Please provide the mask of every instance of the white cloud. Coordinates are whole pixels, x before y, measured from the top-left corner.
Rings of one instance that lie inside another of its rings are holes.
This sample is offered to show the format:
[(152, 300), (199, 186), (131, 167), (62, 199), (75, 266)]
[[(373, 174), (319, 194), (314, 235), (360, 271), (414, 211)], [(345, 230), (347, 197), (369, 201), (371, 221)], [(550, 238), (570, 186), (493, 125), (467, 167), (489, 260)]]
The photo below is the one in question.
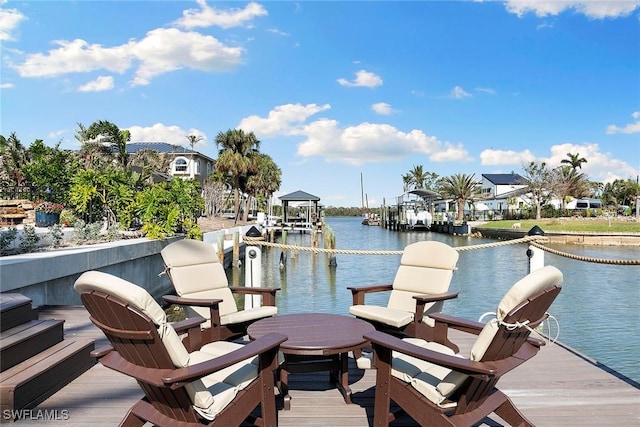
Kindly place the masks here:
[(217, 72), (231, 71), (241, 62), (244, 49), (239, 47), (228, 47), (213, 37), (194, 32), (185, 32), (172, 28), (160, 28), (148, 32), (144, 38), (138, 42), (132, 40), (123, 45), (112, 47), (104, 47), (98, 44), (90, 44), (80, 39), (69, 41), (54, 41), (59, 47), (46, 53), (28, 54), (24, 62), (16, 67), (21, 77), (52, 77), (67, 73), (88, 72), (101, 69), (122, 74), (135, 65), (139, 64), (132, 81), (132, 85), (146, 85), (156, 76), (183, 68), (189, 68), (202, 71)]
[(552, 168), (559, 166), (563, 159), (568, 159), (567, 153), (578, 154), (586, 159), (588, 163), (583, 163), (582, 170), (592, 181), (609, 182), (618, 179), (627, 179), (636, 177), (640, 172), (623, 160), (613, 158), (609, 153), (602, 152), (598, 144), (593, 143), (577, 144), (566, 143), (551, 146), (549, 150), (549, 156), (535, 156), (528, 150), (518, 152), (511, 150), (500, 150), (486, 149), (480, 154), (481, 164), (485, 166), (521, 166), (533, 161), (544, 161)]
[(12, 33), (18, 26), (21, 21), (28, 19), (21, 12), (15, 9), (0, 9), (0, 41), (7, 41), (14, 40)]
[(536, 160), (535, 156), (527, 149), (521, 152), (517, 152), (512, 150), (504, 150), (484, 149), (480, 155), (481, 165), (486, 166), (518, 165), (521, 165)]
[[(156, 76), (184, 68), (194, 69), (206, 72), (228, 72), (236, 68), (242, 61), (245, 50), (241, 47), (230, 46), (212, 36), (189, 31), (183, 31), (176, 28), (158, 28), (150, 31), (140, 40), (131, 40), (124, 44), (110, 47), (91, 43), (82, 39), (68, 40), (56, 40), (52, 42), (56, 47), (46, 52), (33, 53), (27, 54), (22, 62), (14, 66), (21, 77), (53, 77), (70, 73), (84, 73), (99, 70), (122, 74), (130, 70), (134, 71), (131, 85), (147, 85)], [(226, 27), (241, 25), (253, 17), (267, 14), (261, 6), (253, 2), (241, 10), (235, 9), (223, 12), (208, 7), (204, 1), (199, 1), (204, 11), (199, 15), (186, 10), (181, 22), (184, 27), (195, 27), (197, 22)]]
[(269, 112), (268, 117), (264, 118), (255, 115), (242, 119), (238, 127), (247, 132), (254, 132), (259, 138), (280, 135), (293, 135), (298, 134), (300, 125), (313, 115), (331, 108), (330, 104), (318, 105), (314, 103), (305, 105), (299, 104), (289, 104), (277, 106)]
[(232, 71), (241, 61), (241, 57), (244, 52), (243, 48), (226, 46), (214, 37), (194, 32), (184, 32), (171, 28), (168, 29), (156, 29), (148, 32), (145, 38), (131, 48), (132, 53), (142, 62), (136, 73), (133, 81), (133, 85), (147, 85), (153, 77), (161, 74), (183, 68), (188, 68), (203, 71), (217, 72)]
[(454, 99), (463, 99), (468, 97), (472, 97), (472, 95), (464, 90), (463, 88), (459, 86), (455, 86), (452, 90), (450, 94), (450, 97)]
[(114, 80), (112, 76), (100, 76), (95, 80), (79, 87), (77, 91), (84, 92), (96, 92), (110, 90), (114, 88)]
[(567, 153), (578, 154), (586, 159), (587, 163), (582, 163), (582, 171), (589, 176), (589, 180), (601, 182), (610, 182), (616, 179), (633, 179), (640, 174), (640, 169), (636, 169), (624, 160), (614, 158), (608, 153), (602, 152), (598, 144), (594, 143), (574, 144), (566, 143), (564, 144), (555, 145), (550, 148), (551, 156), (543, 160), (547, 161), (550, 166), (554, 167), (560, 165), (561, 160), (568, 159)]
[(47, 54), (37, 53), (27, 55), (23, 63), (16, 67), (21, 77), (52, 77), (68, 73), (93, 71), (99, 69), (105, 69), (111, 72), (123, 73), (130, 67), (133, 57), (130, 44), (123, 45), (110, 48), (106, 48), (98, 44), (90, 44), (80, 38), (72, 41), (58, 40), (53, 42), (58, 48), (51, 50)]
[(480, 92), (485, 93), (491, 95), (495, 95), (496, 93), (496, 91), (494, 89), (490, 88), (478, 88), (474, 89), (478, 92)]
[(468, 155), (462, 146), (439, 141), (436, 137), (426, 135), (422, 130), (416, 129), (406, 132), (400, 130), (391, 125), (365, 122), (356, 125), (341, 127), (338, 121), (327, 118), (319, 118), (312, 121), (308, 120), (313, 114), (330, 109), (328, 105), (321, 106), (310, 104), (305, 106), (289, 104), (275, 107), (266, 118), (252, 116), (242, 120), (239, 127), (246, 131), (252, 131), (260, 138), (282, 135), (303, 137), (302, 142), (298, 144), (297, 154), (303, 158), (318, 156), (329, 162), (342, 162), (355, 165), (372, 162), (396, 161), (414, 155), (426, 155), (433, 162), (448, 161), (469, 161)]
[(550, 16), (555, 16), (569, 9), (593, 19), (615, 18), (627, 16), (640, 7), (640, 1), (635, 0), (631, 1), (625, 0), (621, 1), (617, 0), (600, 1), (584, 0), (569, 0), (565, 1), (549, 0), (545, 1), (537, 0), (510, 0), (505, 3), (508, 12), (513, 13), (521, 17), (530, 12), (539, 17)]
[(58, 139), (63, 135), (67, 133), (69, 131), (66, 129), (63, 129), (59, 130), (50, 132), (47, 136), (48, 139)]
[(280, 30), (276, 28), (270, 28), (272, 29), (268, 29), (267, 31), (272, 33), (275, 34), (282, 36), (290, 36), (290, 34), (281, 30)]
[(205, 0), (196, 0), (201, 9), (190, 9), (183, 11), (183, 17), (173, 23), (177, 26), (188, 29), (203, 27), (218, 26), (225, 29), (241, 26), (247, 26), (256, 17), (266, 16), (268, 13), (264, 7), (257, 3), (252, 2), (242, 9), (233, 9), (221, 11), (207, 5)]
[(371, 88), (383, 85), (383, 81), (381, 77), (380, 77), (374, 73), (369, 72), (365, 70), (359, 70), (356, 74), (356, 78), (352, 81), (342, 78), (337, 79), (338, 83), (343, 86), (348, 87), (367, 87)]
[(382, 115), (389, 115), (393, 113), (394, 111), (391, 107), (391, 105), (387, 103), (383, 102), (379, 102), (372, 105), (371, 108), (375, 113)]
[(434, 153), (430, 156), (430, 160), (436, 162), (469, 162), (474, 160), (469, 156), (467, 151), (462, 144), (453, 144), (445, 141), (443, 149), (438, 151)]
[(622, 127), (618, 127), (617, 125), (611, 125), (607, 126), (606, 133), (611, 134), (621, 133), (628, 134), (636, 133), (640, 132), (640, 111), (637, 111), (631, 114), (632, 118), (636, 121), (634, 123), (628, 124)]
[(157, 123), (150, 127), (132, 126), (126, 129), (130, 130), (131, 138), (131, 142), (163, 142), (178, 145), (185, 147), (189, 147), (189, 143), (187, 138), (189, 135), (202, 136), (203, 140), (197, 143), (194, 148), (201, 151), (208, 146), (207, 137), (205, 133), (199, 130), (195, 129), (184, 130), (178, 126), (168, 126), (161, 123)]
[(7, 89), (15, 87), (13, 83), (1, 83), (0, 85), (0, 89)]

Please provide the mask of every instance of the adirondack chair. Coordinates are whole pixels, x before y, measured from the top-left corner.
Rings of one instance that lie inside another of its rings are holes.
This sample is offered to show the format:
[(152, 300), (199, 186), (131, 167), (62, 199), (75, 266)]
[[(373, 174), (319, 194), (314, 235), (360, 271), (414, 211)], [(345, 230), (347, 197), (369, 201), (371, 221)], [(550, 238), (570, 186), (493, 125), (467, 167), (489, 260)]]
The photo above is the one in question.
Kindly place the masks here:
[[(197, 240), (185, 239), (167, 245), (161, 252), (166, 271), (176, 291), (177, 296), (167, 295), (163, 297), (167, 303), (185, 306), (187, 317), (201, 316), (207, 320), (201, 325), (205, 333), (204, 341), (209, 342), (237, 338), (246, 334), (246, 328), (255, 321), (276, 315), (275, 298), (276, 293), (281, 288), (243, 287), (230, 287), (223, 266), (218, 259), (212, 245)], [(252, 295), (261, 295), (262, 306), (241, 310), (237, 306), (233, 294)]]
[[(349, 309), (350, 313), (373, 324), (379, 330), (395, 335), (418, 337), (428, 340), (433, 340), (433, 328), (435, 324), (430, 315), (441, 311), (445, 300), (456, 298), (459, 292), (448, 292), (459, 255), (457, 251), (445, 243), (434, 241), (421, 241), (409, 245), (405, 248), (393, 283), (361, 287), (347, 287), (352, 292), (353, 304)], [(365, 297), (367, 293), (391, 291), (387, 306), (365, 305)], [(453, 348), (457, 349), (453, 343), (449, 343)]]
[(533, 272), (514, 284), (499, 303), (495, 318), (485, 324), (470, 321), (443, 314), (433, 315), (437, 328), (452, 328), (478, 335), (467, 359), (455, 353), (449, 348), (439, 343), (410, 338), (401, 339), (376, 331), (364, 336), (373, 343), (374, 363), (377, 369), (374, 416), (374, 425), (383, 426), (395, 419), (396, 414), (390, 412), (391, 399), (422, 426), (472, 426), (493, 412), (512, 426), (533, 426), (507, 396), (495, 387), (501, 377), (535, 355), (545, 342), (541, 339), (530, 336), (531, 332), (548, 317), (547, 310), (560, 292), (563, 275), (556, 267), (547, 266)]
[[(132, 283), (103, 272), (90, 271), (82, 274), (74, 285), (90, 315), (91, 321), (102, 330), (111, 343), (110, 347), (96, 350), (92, 353), (104, 366), (135, 378), (146, 396), (133, 405), (121, 423), (122, 426), (141, 426), (148, 422), (155, 425), (212, 426), (239, 425), (253, 414), (255, 409), (260, 405), (260, 416), (255, 420), (259, 426), (276, 426), (276, 415), (274, 385), (274, 372), (277, 367), (277, 354), (279, 346), (287, 337), (275, 333), (245, 345), (224, 341), (208, 344), (197, 350), (188, 352), (181, 342), (175, 329), (167, 321), (165, 312), (146, 290)], [(199, 326), (200, 319), (185, 322), (190, 326)]]

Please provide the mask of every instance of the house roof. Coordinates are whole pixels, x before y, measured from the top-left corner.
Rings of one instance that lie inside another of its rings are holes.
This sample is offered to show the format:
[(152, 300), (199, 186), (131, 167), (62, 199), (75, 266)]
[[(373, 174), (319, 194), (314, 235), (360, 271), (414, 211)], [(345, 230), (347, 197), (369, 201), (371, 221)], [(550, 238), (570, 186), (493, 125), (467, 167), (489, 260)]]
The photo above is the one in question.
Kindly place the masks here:
[(526, 185), (528, 181), (523, 177), (518, 174), (511, 173), (509, 174), (482, 174), (482, 176), (492, 183), (496, 185)]
[(409, 190), (409, 194), (414, 194), (424, 199), (436, 199), (441, 197), (442, 196), (438, 193), (430, 190), (422, 189), (418, 189), (410, 191)]
[(318, 197), (310, 194), (303, 191), (298, 190), (289, 194), (279, 197), (280, 200), (285, 201), (318, 201), (321, 199)]
[[(189, 154), (193, 151), (180, 145), (173, 145), (168, 143), (162, 142), (135, 142), (133, 143), (128, 143), (126, 146), (127, 153), (135, 153), (142, 150), (146, 149), (150, 149), (156, 151), (160, 153), (183, 154)], [(195, 150), (193, 153), (197, 153)]]
[(126, 152), (129, 154), (136, 153), (139, 151), (147, 149), (153, 150), (159, 153), (164, 153), (178, 155), (189, 155), (193, 153), (209, 160), (214, 160), (197, 151), (186, 148), (184, 146), (171, 144), (163, 142), (134, 142), (132, 143), (127, 143), (126, 148)]

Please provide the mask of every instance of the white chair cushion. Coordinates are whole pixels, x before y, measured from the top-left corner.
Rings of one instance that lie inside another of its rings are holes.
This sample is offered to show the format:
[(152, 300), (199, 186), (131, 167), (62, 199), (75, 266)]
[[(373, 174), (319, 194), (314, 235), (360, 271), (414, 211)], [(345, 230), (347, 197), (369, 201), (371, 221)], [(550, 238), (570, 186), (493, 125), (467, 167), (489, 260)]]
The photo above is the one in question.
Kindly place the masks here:
[(179, 296), (215, 288), (227, 287), (228, 283), (224, 268), (220, 263), (212, 245), (197, 240), (185, 239), (167, 245), (161, 252), (164, 263), (169, 270), (176, 291)]
[[(455, 403), (451, 404), (442, 404), (465, 380), (467, 376), (438, 365), (410, 356), (393, 351), (392, 356), (392, 369), (391, 374), (395, 377), (407, 383), (411, 384), (413, 388), (437, 405), (445, 407), (455, 406)], [(417, 346), (441, 353), (455, 356), (462, 357), (446, 346), (416, 338), (406, 338), (402, 340)]]
[(413, 321), (414, 313), (408, 311), (393, 309), (386, 307), (367, 305), (356, 305), (349, 308), (349, 312), (357, 317), (364, 319), (375, 321), (397, 328), (403, 327)]
[(243, 310), (228, 314), (224, 316), (221, 316), (221, 325), (242, 323), (242, 322), (269, 317), (275, 316), (277, 313), (277, 307), (273, 306), (262, 306)]
[[(226, 315), (234, 313), (238, 311), (234, 297), (229, 287), (225, 286), (225, 287), (215, 289), (211, 289), (199, 292), (184, 294), (182, 297), (196, 299), (221, 299), (222, 301), (219, 305), (219, 310), (221, 318)], [(208, 307), (186, 306), (187, 316), (192, 318), (194, 314), (210, 320), (210, 310)], [(210, 323), (208, 322), (202, 325), (203, 328), (209, 327)]]
[[(499, 328), (499, 324), (509, 312), (536, 294), (549, 287), (554, 285), (561, 286), (563, 279), (563, 275), (556, 267), (550, 266), (546, 266), (529, 274), (514, 284), (505, 295), (500, 302), (496, 314), (496, 318), (487, 323), (477, 338), (472, 347), (470, 355), (470, 359), (476, 361), (481, 361)], [(538, 320), (536, 319), (527, 319), (530, 320)]]
[(79, 293), (97, 291), (114, 296), (126, 303), (142, 312), (147, 316), (157, 325), (159, 325), (166, 322), (166, 314), (160, 306), (145, 289), (130, 282), (110, 274), (98, 271), (87, 271), (80, 276), (76, 281), (73, 288)]

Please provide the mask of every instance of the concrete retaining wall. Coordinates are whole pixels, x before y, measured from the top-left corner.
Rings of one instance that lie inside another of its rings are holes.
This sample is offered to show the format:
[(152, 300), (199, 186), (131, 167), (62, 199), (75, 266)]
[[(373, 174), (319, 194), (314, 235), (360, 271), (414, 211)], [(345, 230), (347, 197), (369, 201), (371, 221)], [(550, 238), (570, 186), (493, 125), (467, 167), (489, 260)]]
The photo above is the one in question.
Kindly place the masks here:
[[(162, 241), (140, 238), (93, 245), (71, 247), (54, 250), (10, 256), (0, 257), (0, 292), (12, 292), (22, 294), (32, 299), (34, 306), (51, 305), (81, 305), (80, 299), (73, 289), (74, 282), (84, 271), (97, 270), (112, 274), (136, 284), (146, 289), (158, 300), (164, 295), (174, 290), (166, 275), (158, 275), (164, 271), (164, 266), (160, 252), (165, 246), (183, 237), (174, 237)], [(247, 231), (244, 227), (225, 231), (205, 233), (203, 240), (216, 246), (217, 234), (227, 234), (240, 231), (241, 236)], [(225, 266), (230, 266), (232, 259), (233, 241), (224, 240)], [(240, 249), (239, 258), (244, 258), (244, 251)]]

